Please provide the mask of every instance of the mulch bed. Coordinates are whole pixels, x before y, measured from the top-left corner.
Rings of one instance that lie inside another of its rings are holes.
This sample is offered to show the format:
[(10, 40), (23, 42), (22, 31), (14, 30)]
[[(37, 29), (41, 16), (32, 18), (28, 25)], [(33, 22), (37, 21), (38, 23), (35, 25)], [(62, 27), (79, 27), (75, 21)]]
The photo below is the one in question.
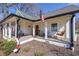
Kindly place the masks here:
[[(72, 55), (72, 50), (63, 48), (64, 47), (59, 47), (54, 45), (42, 42), (34, 41), (34, 40), (30, 42), (22, 45), (20, 51), (18, 53), (14, 53), (14, 52), (9, 55), (12, 56), (34, 56), (34, 52), (37, 50), (41, 50), (41, 51), (45, 52), (45, 56), (72, 56), (73, 54)], [(30, 51), (26, 52), (21, 49), (24, 47), (26, 47), (27, 46), (31, 48)]]

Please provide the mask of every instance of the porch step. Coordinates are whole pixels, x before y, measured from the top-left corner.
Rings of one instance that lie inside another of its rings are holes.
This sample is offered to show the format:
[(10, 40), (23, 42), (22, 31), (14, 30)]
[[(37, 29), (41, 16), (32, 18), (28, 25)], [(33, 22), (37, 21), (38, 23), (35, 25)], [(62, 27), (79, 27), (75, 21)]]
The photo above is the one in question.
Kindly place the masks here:
[(68, 43), (60, 42), (58, 39), (58, 41), (54, 39), (53, 40), (47, 39), (39, 39), (35, 38), (34, 40), (40, 41), (41, 42), (45, 42), (51, 44), (53, 44), (57, 46), (63, 47)]
[(20, 41), (20, 44), (23, 44), (29, 42), (33, 40), (33, 38), (30, 38), (30, 39), (22, 41)]
[(31, 39), (33, 37), (31, 36), (24, 36), (19, 39), (20, 42)]
[(35, 37), (37, 38), (33, 38), (32, 36), (25, 36), (19, 39), (21, 45), (22, 44), (32, 41), (33, 40), (34, 40), (42, 42), (47, 42), (45, 43), (53, 44), (57, 46), (63, 47), (68, 43), (60, 40), (52, 39), (48, 38), (50, 39), (39, 38)]

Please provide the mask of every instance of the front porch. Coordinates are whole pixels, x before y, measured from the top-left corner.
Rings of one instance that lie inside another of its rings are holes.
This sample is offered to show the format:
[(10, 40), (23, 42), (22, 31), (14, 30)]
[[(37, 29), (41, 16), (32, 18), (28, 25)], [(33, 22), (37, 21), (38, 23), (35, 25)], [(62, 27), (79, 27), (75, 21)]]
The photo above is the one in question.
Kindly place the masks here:
[[(38, 21), (36, 22), (32, 22), (18, 17), (14, 17), (10, 18), (6, 21), (2, 23), (2, 34), (3, 38), (7, 40), (7, 39), (11, 40), (9, 39), (16, 39), (17, 43), (18, 42), (20, 41), (20, 45), (21, 44), (34, 40), (35, 40), (43, 42), (49, 42), (47, 43), (58, 45), (63, 47), (69, 42), (71, 42), (71, 31), (70, 27), (71, 29), (70, 22), (71, 24), (71, 19), (72, 15), (67, 15), (63, 16), (52, 18), (48, 20), (45, 20), (45, 22)], [(54, 36), (59, 32), (63, 34), (57, 34), (62, 37)], [(32, 36), (29, 36), (30, 35)]]
[[(44, 31), (43, 32), (44, 34), (43, 35), (41, 33), (39, 33), (38, 34), (35, 32), (35, 23), (33, 23), (33, 26), (30, 25), (30, 24), (26, 25), (30, 27), (29, 30), (25, 31), (25, 32), (29, 31), (31, 27), (31, 31), (30, 34), (28, 34), (26, 33), (26, 35), (25, 34), (23, 36), (18, 34), (19, 30), (21, 29), (22, 31), (24, 31), (23, 28), (25, 28), (25, 26), (24, 26), (28, 22), (22, 21), (20, 20), (20, 22), (18, 24), (17, 21), (7, 21), (6, 24), (4, 24), (4, 26), (3, 26), (3, 31), (2, 32), (3, 32), (3, 38), (6, 39), (6, 40), (9, 39), (10, 40), (10, 39), (16, 39), (17, 42), (19, 40), (20, 44), (23, 44), (32, 41), (32, 40), (40, 41), (40, 42), (46, 42), (46, 43), (53, 44), (57, 46), (61, 46), (61, 47), (64, 47), (68, 43), (68, 41), (65, 41), (66, 39), (61, 39), (59, 40), (59, 39), (52, 38), (48, 36), (48, 32), (47, 31), (48, 31), (48, 28), (47, 28), (47, 23), (42, 23), (45, 24), (45, 34)], [(20, 25), (20, 28), (18, 29), (18, 25)], [(24, 22), (26, 23), (24, 24)], [(20, 22), (22, 22), (20, 23)], [(9, 23), (8, 23), (9, 22)], [(24, 24), (24, 25), (23, 25)], [(44, 26), (44, 25), (43, 25)], [(27, 29), (27, 28), (26, 28)], [(44, 29), (44, 28), (43, 29)], [(32, 31), (33, 30), (33, 31)]]

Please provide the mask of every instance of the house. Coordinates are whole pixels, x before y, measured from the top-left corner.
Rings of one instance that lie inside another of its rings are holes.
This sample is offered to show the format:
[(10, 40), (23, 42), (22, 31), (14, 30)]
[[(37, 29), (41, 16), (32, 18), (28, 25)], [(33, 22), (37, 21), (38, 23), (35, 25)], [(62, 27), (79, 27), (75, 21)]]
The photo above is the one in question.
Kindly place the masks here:
[(67, 6), (58, 10), (53, 11), (48, 13), (44, 15), (45, 19), (43, 23), (39, 17), (33, 17), (26, 14), (22, 16), (22, 15), (11, 14), (9, 15), (0, 22), (1, 27), (2, 37), (3, 38), (7, 40), (7, 39), (16, 38), (14, 39), (19, 40), (20, 37), (23, 36), (32, 35), (33, 37), (40, 36), (44, 38), (44, 40), (48, 40), (46, 39), (50, 40), (48, 39), (50, 38), (54, 39), (53, 38), (65, 41), (70, 42), (71, 47), (73, 47), (73, 42), (76, 41), (75, 36), (75, 13), (78, 13), (79, 11), (79, 7), (73, 5)]

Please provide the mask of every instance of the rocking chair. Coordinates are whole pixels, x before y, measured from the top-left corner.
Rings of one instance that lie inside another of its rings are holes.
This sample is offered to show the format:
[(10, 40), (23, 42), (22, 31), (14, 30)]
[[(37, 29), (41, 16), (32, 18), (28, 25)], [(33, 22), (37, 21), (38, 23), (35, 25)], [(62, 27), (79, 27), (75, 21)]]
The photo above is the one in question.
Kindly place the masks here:
[(53, 38), (58, 39), (63, 39), (64, 38), (65, 30), (61, 31), (60, 31), (56, 33), (53, 37)]

